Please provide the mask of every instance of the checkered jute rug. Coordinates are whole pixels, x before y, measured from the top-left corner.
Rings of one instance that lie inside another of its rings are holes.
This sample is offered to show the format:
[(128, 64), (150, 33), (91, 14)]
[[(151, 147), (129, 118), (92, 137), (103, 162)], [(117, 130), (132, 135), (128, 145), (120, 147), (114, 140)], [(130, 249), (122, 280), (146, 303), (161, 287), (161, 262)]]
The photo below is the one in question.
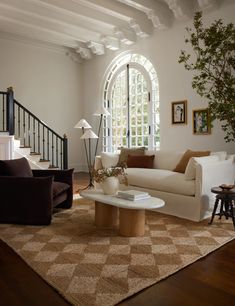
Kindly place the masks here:
[(172, 274), (218, 248), (229, 241), (235, 238), (235, 234), (231, 220), (215, 220), (212, 226), (207, 226), (208, 220), (197, 223), (153, 212), (147, 212), (145, 237), (121, 237), (116, 230), (98, 230), (94, 224), (94, 202), (82, 199), (76, 199), (71, 210), (62, 210), (53, 215), (53, 223), (49, 226), (0, 225), (0, 237), (10, 246), (40, 275), (74, 305), (92, 306), (90, 305), (103, 306), (114, 305), (122, 300), (147, 287)]

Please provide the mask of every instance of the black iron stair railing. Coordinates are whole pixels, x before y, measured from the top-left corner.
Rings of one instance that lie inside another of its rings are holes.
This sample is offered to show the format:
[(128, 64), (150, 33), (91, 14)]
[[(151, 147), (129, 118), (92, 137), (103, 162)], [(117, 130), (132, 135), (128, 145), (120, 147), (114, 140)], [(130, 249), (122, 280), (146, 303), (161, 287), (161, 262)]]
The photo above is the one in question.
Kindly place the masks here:
[(52, 167), (64, 169), (68, 169), (68, 141), (66, 135), (62, 137), (49, 127), (41, 120), (27, 109), (24, 106), (14, 99), (13, 89), (10, 87), (6, 92), (0, 91), (0, 132), (9, 132), (9, 135), (15, 135), (16, 138), (20, 139), (24, 147), (31, 147), (31, 154), (41, 154), (41, 161), (50, 161)]

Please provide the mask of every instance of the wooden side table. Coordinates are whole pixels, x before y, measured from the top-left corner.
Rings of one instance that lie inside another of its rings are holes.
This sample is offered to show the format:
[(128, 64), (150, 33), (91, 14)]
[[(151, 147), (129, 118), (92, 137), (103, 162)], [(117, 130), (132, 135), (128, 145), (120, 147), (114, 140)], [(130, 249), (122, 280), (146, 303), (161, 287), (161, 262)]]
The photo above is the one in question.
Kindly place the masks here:
[[(220, 216), (219, 218), (220, 220), (222, 216), (225, 216), (227, 220), (231, 216), (233, 223), (235, 229), (235, 215), (234, 211), (235, 195), (235, 188), (228, 190), (223, 189), (219, 187), (213, 187), (211, 190), (211, 192), (216, 194), (216, 198), (212, 215), (211, 219), (209, 223), (210, 224), (212, 224), (215, 214)], [(217, 209), (219, 204), (220, 204), (220, 208), (219, 213), (216, 213)]]

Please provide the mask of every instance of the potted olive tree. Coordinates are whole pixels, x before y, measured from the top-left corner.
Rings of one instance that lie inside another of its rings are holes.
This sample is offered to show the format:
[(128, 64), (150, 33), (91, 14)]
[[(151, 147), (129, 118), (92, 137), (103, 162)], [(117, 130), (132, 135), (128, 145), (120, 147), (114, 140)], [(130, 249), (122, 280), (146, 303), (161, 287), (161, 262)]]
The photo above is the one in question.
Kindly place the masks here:
[(207, 100), (212, 122), (215, 118), (221, 121), (222, 127), (225, 133), (225, 142), (235, 141), (235, 28), (233, 23), (231, 23), (224, 25), (221, 19), (215, 21), (208, 27), (204, 27), (202, 21), (202, 12), (197, 12), (194, 17), (194, 29), (186, 28), (188, 37), (184, 40), (186, 44), (190, 44), (194, 52), (193, 56), (182, 49), (179, 59), (179, 63), (183, 63), (185, 68), (186, 69), (193, 72), (192, 86), (200, 96)]

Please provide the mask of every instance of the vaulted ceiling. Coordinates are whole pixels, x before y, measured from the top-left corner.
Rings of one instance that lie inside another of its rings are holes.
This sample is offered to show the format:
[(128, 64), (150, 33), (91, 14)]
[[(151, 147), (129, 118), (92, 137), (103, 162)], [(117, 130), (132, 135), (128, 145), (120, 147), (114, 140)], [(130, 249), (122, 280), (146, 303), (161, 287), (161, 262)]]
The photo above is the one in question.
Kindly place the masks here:
[(138, 39), (143, 39), (149, 36), (155, 31), (161, 31), (169, 28), (177, 22), (190, 19), (196, 10), (203, 10), (214, 9), (218, 4), (218, 0), (0, 0), (0, 30), (1, 34), (11, 35), (15, 37), (57, 45), (70, 48), (70, 55), (74, 58), (90, 59), (92, 56), (105, 54), (106, 49), (117, 50), (121, 48), (125, 45), (133, 45)]

